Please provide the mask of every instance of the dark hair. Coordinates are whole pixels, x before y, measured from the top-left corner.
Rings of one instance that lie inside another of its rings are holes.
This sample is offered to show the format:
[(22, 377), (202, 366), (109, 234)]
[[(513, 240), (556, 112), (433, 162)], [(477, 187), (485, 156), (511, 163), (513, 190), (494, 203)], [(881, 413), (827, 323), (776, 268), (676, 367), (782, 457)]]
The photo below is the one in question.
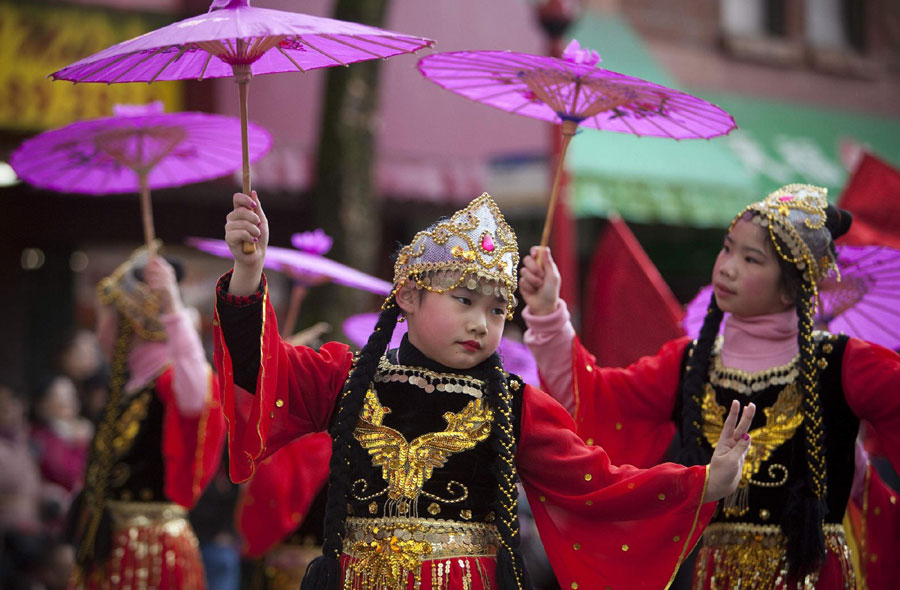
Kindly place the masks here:
[[(819, 570), (825, 559), (824, 523), (827, 473), (824, 453), (826, 434), (820, 397), (819, 371), (813, 339), (814, 285), (804, 279), (796, 266), (776, 256), (780, 270), (780, 286), (794, 301), (798, 319), (799, 373), (796, 383), (802, 396), (803, 425), (802, 430), (805, 473), (803, 478), (791, 482), (781, 528), (786, 538), (786, 557), (789, 580), (795, 581)], [(683, 465), (695, 465), (709, 462), (711, 452), (705, 445), (701, 430), (701, 408), (703, 392), (709, 377), (709, 366), (715, 341), (723, 315), (712, 293), (705, 319), (698, 337), (691, 347), (680, 394), (681, 413), (680, 434), (682, 449), (677, 460)], [(847, 232), (852, 221), (850, 213), (829, 205), (826, 211), (826, 226), (832, 237), (829, 247), (834, 256), (833, 240)], [(751, 211), (743, 217), (757, 215)]]
[[(347, 495), (351, 484), (348, 470), (354, 429), (365, 398), (365, 393), (375, 374), (378, 362), (385, 351), (395, 328), (401, 310), (393, 295), (386, 301), (374, 330), (356, 360), (342, 392), (330, 430), (333, 441), (329, 472), (324, 530), (323, 554), (309, 564), (301, 586), (302, 590), (339, 590), (341, 583), (341, 570), (340, 561), (347, 514)], [(496, 481), (497, 491), (493, 504), (501, 545), (497, 554), (496, 580), (500, 590), (514, 590), (528, 587), (527, 576), (519, 548), (520, 540), (518, 525), (515, 459), (516, 445), (513, 420), (512, 398), (499, 354), (495, 353), (489, 358), (486, 400), (495, 410), (494, 428), (490, 439), (494, 453), (493, 473)]]

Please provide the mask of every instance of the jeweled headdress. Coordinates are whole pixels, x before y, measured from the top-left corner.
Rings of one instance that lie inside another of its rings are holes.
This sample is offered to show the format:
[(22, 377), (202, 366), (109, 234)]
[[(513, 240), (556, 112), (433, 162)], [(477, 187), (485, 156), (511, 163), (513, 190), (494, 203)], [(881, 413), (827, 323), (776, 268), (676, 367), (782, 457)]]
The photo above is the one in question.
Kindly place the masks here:
[(814, 291), (817, 283), (831, 272), (838, 271), (833, 251), (830, 247), (833, 238), (826, 226), (827, 189), (807, 184), (790, 184), (771, 193), (764, 200), (750, 205), (733, 220), (732, 227), (747, 212), (757, 213), (751, 221), (768, 230), (773, 245), (781, 258), (797, 267), (804, 281), (811, 283)]
[(144, 268), (149, 259), (146, 246), (142, 246), (133, 252), (130, 258), (119, 266), (113, 273), (100, 281), (97, 287), (98, 300), (103, 304), (114, 306), (122, 318), (130, 323), (135, 333), (145, 340), (158, 341), (166, 339), (166, 333), (160, 318), (159, 302), (146, 283), (138, 278), (135, 270)]
[(457, 212), (451, 218), (415, 235), (410, 244), (403, 247), (398, 254), (394, 269), (395, 290), (411, 279), (419, 288), (438, 293), (443, 293), (461, 286), (471, 290), (479, 290), (487, 295), (493, 294), (507, 300), (507, 316), (510, 320), (516, 305), (517, 271), (519, 260), (517, 239), (514, 231), (507, 223), (495, 202), (486, 192)]

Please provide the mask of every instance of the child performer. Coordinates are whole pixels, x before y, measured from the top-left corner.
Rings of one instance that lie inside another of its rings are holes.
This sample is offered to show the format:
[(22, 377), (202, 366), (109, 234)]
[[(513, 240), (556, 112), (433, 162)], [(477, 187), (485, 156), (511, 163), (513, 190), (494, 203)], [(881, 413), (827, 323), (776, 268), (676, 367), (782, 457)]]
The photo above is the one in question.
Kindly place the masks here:
[[(661, 460), (677, 427), (680, 447), (678, 462), (687, 465), (702, 464), (714, 453), (725, 410), (734, 400), (755, 403), (764, 410), (755, 417), (750, 433), (754, 439), (737, 492), (728, 497), (706, 531), (695, 569), (695, 588), (823, 589), (854, 588), (854, 574), (841, 524), (854, 476), (854, 444), (861, 417), (870, 421), (888, 449), (895, 467), (900, 465), (900, 358), (893, 352), (860, 340), (813, 330), (818, 281), (836, 268), (833, 239), (848, 231), (850, 214), (827, 205), (825, 188), (789, 184), (739, 213), (731, 224), (712, 272), (714, 291), (700, 336), (693, 343), (685, 337), (665, 344), (656, 356), (646, 357), (625, 369), (601, 368), (575, 337), (564, 303), (559, 301), (559, 274), (547, 251), (543, 268), (527, 256), (521, 275), (521, 291), (528, 305), (523, 313), (529, 328), (526, 337), (549, 391), (573, 413), (580, 435), (607, 447), (614, 460), (649, 466)], [(724, 334), (717, 336), (725, 312)]]
[(174, 267), (158, 256), (148, 259), (143, 247), (98, 285), (98, 339), (112, 366), (111, 393), (94, 437), (82, 495), (73, 507), (69, 522), (78, 564), (72, 586), (77, 589), (144, 588), (198, 590), (205, 588), (204, 574), (196, 538), (187, 520), (187, 509), (194, 505), (219, 464), (225, 427), (222, 411), (216, 398), (214, 380), (198, 336), (180, 299)]
[[(711, 515), (715, 500), (734, 491), (749, 442), (746, 431), (755, 409), (750, 404), (737, 424), (738, 404), (732, 405), (710, 465), (687, 468), (668, 464), (649, 470), (612, 466), (602, 448), (586, 446), (573, 431), (572, 419), (553, 399), (504, 371), (496, 351), (505, 322), (514, 310), (518, 260), (517, 237), (486, 193), (446, 220), (418, 233), (397, 255), (393, 288), (366, 347), (355, 357), (344, 343), (326, 343), (318, 352), (281, 341), (262, 274), (269, 227), (258, 198), (236, 193), (226, 224), (226, 238), (235, 259), (234, 271), (222, 277), (217, 288), (216, 365), (221, 372), (233, 479), (246, 480), (266, 456), (299, 436), (328, 429), (333, 440), (322, 556), (311, 564), (302, 588), (387, 590), (413, 588), (467, 590), (527, 588), (519, 547), (516, 480), (523, 481), (557, 576), (564, 588), (663, 588)], [(410, 327), (399, 349), (385, 350), (401, 313)], [(258, 244), (254, 254), (243, 253), (242, 240)]]

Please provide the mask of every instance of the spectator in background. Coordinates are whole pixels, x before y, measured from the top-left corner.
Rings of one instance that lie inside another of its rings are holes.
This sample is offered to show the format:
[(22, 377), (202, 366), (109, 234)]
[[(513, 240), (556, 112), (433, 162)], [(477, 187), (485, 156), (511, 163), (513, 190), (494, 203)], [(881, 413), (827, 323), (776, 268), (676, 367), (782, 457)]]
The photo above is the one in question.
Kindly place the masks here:
[(93, 433), (93, 425), (86, 419), (80, 416), (80, 404), (75, 385), (68, 376), (57, 374), (44, 379), (33, 397), (35, 422), (32, 439), (43, 479), (47, 482), (61, 486), (69, 494), (81, 488), (90, 443)]

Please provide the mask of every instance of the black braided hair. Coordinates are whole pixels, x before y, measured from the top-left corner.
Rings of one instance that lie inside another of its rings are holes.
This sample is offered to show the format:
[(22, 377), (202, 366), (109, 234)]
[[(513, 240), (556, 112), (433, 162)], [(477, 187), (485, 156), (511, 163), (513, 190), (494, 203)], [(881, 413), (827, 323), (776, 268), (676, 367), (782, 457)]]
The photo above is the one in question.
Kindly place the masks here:
[(699, 465), (708, 463), (711, 455), (708, 449), (702, 445), (701, 423), (702, 419), (700, 410), (704, 387), (708, 379), (708, 372), (713, 348), (724, 313), (718, 307), (714, 292), (711, 296), (704, 321), (697, 339), (692, 345), (690, 355), (682, 382), (681, 399), (681, 450), (676, 461), (687, 466)]
[(802, 425), (803, 447), (806, 458), (805, 465), (805, 477), (792, 483), (782, 523), (782, 530), (787, 538), (786, 554), (789, 580), (796, 581), (818, 570), (824, 562), (826, 552), (823, 526), (826, 509), (825, 500), (827, 493), (824, 448), (826, 435), (820, 392), (819, 370), (816, 357), (816, 346), (813, 340), (813, 323), (814, 301), (812, 283), (804, 282), (801, 287), (797, 302), (799, 356), (797, 385), (802, 398), (803, 421)]
[(324, 528), (323, 554), (309, 564), (301, 586), (301, 590), (340, 590), (341, 568), (340, 563), (347, 511), (347, 496), (350, 486), (348, 467), (351, 453), (350, 440), (365, 398), (365, 393), (375, 374), (378, 362), (386, 350), (398, 320), (400, 309), (392, 295), (386, 302), (374, 330), (359, 355), (346, 383), (340, 398), (336, 415), (329, 430), (332, 437), (332, 455), (330, 460)]
[(489, 368), (487, 383), (486, 401), (494, 410), (494, 430), (492, 439), (492, 449), (494, 453), (494, 463), (492, 471), (496, 479), (497, 494), (493, 503), (500, 543), (497, 555), (496, 579), (499, 590), (524, 590), (531, 587), (521, 554), (518, 509), (517, 473), (515, 468), (516, 440), (514, 431), (512, 394), (509, 390), (500, 355), (496, 351), (487, 361)]

